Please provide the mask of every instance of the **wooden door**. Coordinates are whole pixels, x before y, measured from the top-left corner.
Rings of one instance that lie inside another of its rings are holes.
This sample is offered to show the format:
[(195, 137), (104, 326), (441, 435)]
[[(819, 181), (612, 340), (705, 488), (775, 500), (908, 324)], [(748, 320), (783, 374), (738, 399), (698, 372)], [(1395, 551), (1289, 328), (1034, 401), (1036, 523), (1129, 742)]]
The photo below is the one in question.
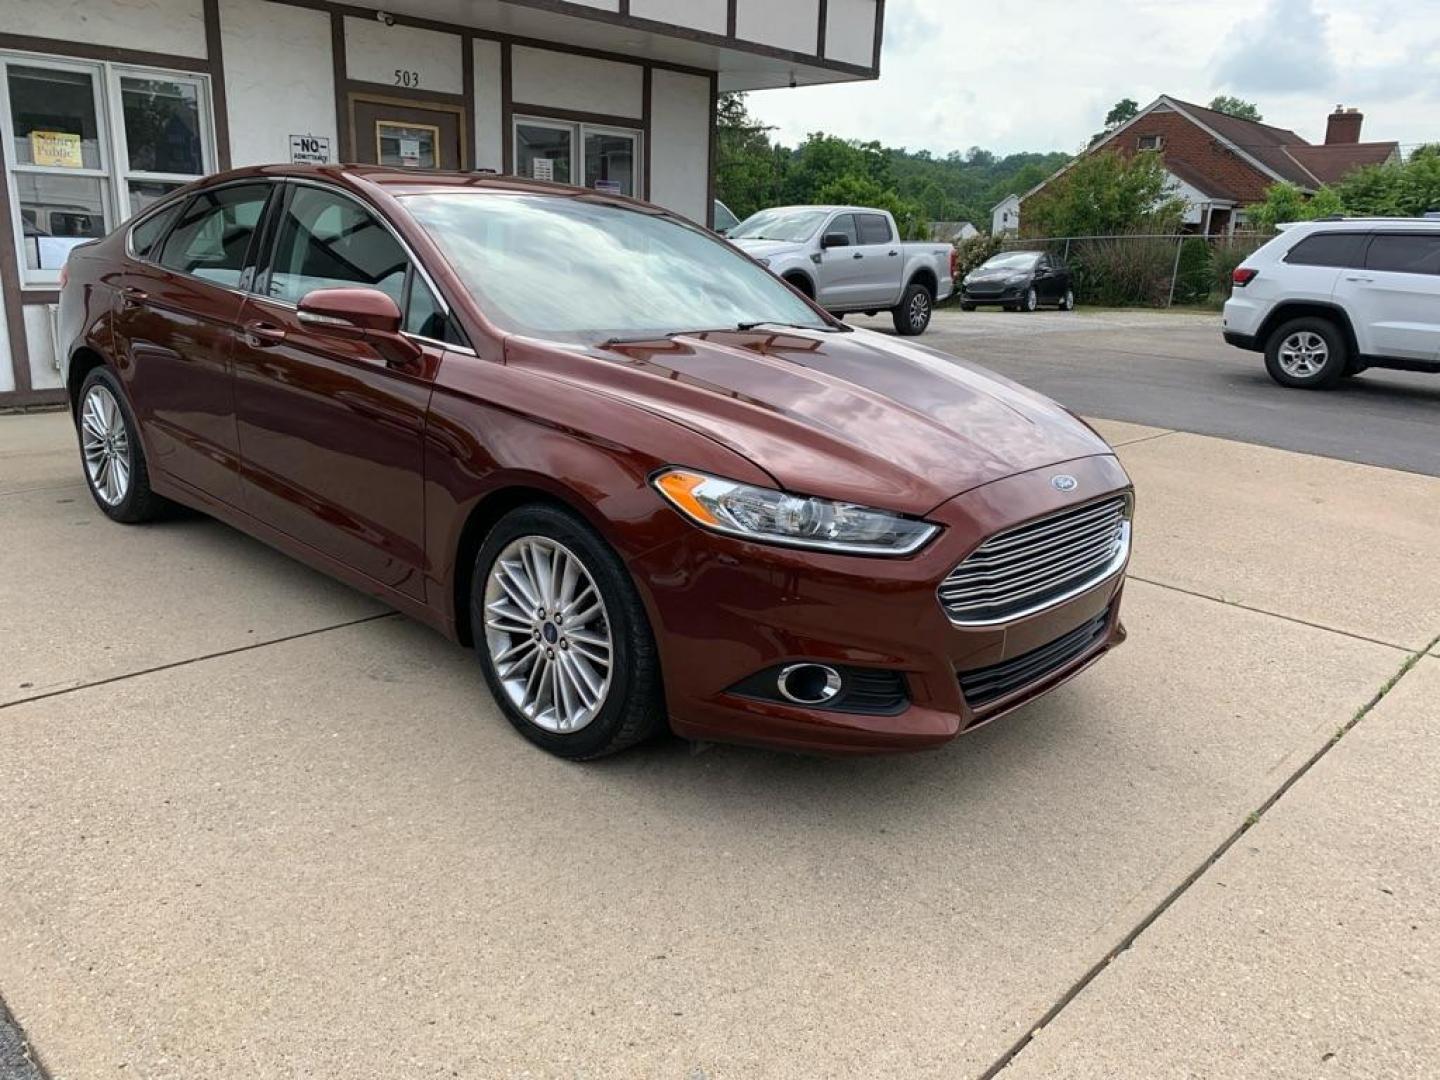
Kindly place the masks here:
[(403, 168), (460, 170), (465, 159), (464, 110), (456, 106), (405, 102), (375, 97), (351, 95), (352, 158), (357, 162)]

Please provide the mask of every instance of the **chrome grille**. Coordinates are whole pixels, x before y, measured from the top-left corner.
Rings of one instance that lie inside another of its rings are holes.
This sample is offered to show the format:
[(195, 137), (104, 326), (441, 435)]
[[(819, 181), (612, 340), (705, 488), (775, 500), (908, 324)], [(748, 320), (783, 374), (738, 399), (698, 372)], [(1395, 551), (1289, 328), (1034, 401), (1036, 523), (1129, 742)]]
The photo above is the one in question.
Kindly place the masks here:
[(939, 600), (952, 622), (961, 625), (983, 625), (1006, 621), (1039, 611), (1088, 589), (1121, 569), (1129, 551), (1131, 496), (1123, 495), (1069, 509), (1003, 532), (987, 540), (949, 574), (938, 589)]

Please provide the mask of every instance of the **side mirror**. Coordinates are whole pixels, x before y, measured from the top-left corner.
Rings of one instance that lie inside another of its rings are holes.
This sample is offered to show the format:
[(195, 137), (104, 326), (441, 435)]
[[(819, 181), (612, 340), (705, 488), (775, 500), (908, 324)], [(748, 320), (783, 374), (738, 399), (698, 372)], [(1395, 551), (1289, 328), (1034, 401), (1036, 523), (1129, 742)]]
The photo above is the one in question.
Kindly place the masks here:
[(315, 332), (349, 340), (363, 340), (371, 344), (390, 366), (403, 367), (415, 362), (422, 354), (421, 348), (401, 333), (402, 314), (394, 299), (379, 289), (364, 287), (317, 288), (303, 296), (298, 305), (297, 320)]
[(834, 247), (845, 247), (850, 246), (850, 241), (848, 235), (842, 232), (825, 233), (822, 237), (821, 244), (822, 248), (827, 249)]

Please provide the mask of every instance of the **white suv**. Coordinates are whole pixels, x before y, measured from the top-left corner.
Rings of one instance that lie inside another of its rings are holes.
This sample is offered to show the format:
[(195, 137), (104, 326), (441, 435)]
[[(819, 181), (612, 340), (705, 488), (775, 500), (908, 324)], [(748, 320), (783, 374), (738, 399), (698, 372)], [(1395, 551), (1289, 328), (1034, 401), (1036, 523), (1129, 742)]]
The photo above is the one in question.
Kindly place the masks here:
[(1224, 307), (1224, 338), (1231, 345), (1265, 353), (1267, 371), (1275, 381), (1287, 387), (1328, 388), (1370, 366), (1440, 373), (1440, 221), (1423, 219), (1367, 219), (1355, 218), (1297, 223), (1253, 253), (1234, 271), (1232, 295)]

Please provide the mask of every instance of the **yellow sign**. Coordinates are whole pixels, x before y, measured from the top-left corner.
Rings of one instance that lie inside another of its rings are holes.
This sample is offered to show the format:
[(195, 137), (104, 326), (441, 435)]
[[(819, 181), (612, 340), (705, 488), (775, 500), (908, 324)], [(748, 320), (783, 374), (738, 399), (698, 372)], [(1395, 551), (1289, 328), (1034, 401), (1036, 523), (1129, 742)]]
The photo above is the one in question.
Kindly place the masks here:
[(33, 165), (72, 168), (83, 168), (82, 138), (79, 134), (44, 131), (31, 131), (30, 138)]

